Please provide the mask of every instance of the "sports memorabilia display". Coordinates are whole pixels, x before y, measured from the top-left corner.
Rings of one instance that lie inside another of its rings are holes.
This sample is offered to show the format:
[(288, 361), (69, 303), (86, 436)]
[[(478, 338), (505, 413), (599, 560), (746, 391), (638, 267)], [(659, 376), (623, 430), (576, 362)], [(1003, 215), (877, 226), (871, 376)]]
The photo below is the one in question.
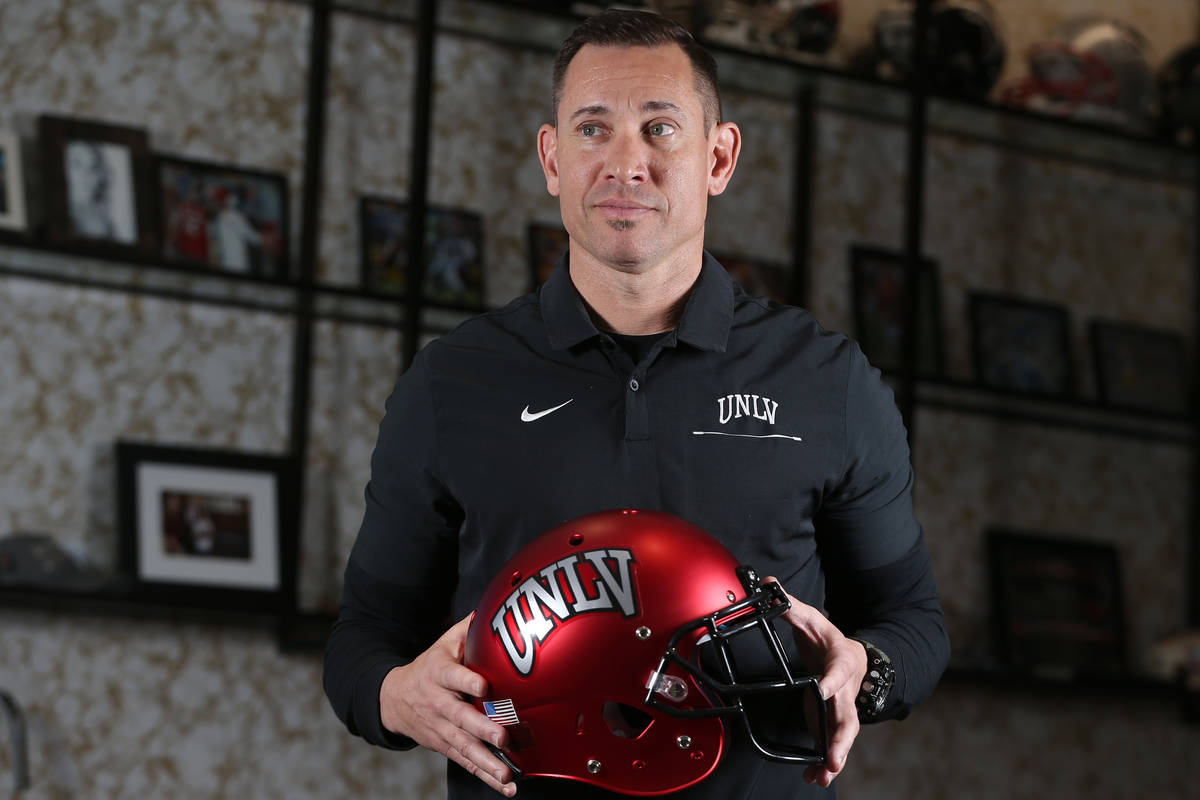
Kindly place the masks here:
[[(564, 778), (627, 794), (654, 795), (681, 790), (706, 778), (716, 768), (726, 747), (727, 723), (741, 724), (754, 748), (767, 759), (804, 764), (823, 763), (826, 754), (825, 713), (817, 678), (791, 665), (772, 622), (790, 606), (779, 583), (764, 582), (711, 535), (685, 520), (663, 512), (627, 509), (596, 512), (561, 524), (526, 545), (498, 571), (480, 599), (467, 636), (464, 664), (486, 677), (490, 694), (475, 701), (480, 711), (509, 729), (511, 746), (497, 753), (520, 775)], [(780, 743), (756, 728), (751, 701), (764, 699), (773, 704), (810, 700), (815, 730), (810, 740)]]
[(704, 39), (791, 58), (819, 55), (828, 51), (836, 39), (841, 18), (841, 0), (707, 0), (699, 4), (697, 28)]
[(1084, 15), (1067, 20), (1029, 50), (1029, 76), (1004, 92), (1006, 102), (1043, 113), (1087, 121), (1105, 123), (1137, 131), (1147, 131), (1156, 112), (1155, 79), (1151, 69), (1150, 44), (1137, 29), (1125, 22), (1093, 15)]
[[(926, 44), (929, 71), (930, 89), (937, 93), (974, 99), (985, 99), (995, 84), (1005, 63), (1006, 46), (995, 11), (987, 0), (934, 0), (930, 13)], [(875, 68), (878, 75), (886, 79), (905, 81), (912, 76), (915, 0), (892, 0), (876, 15), (874, 32)]]

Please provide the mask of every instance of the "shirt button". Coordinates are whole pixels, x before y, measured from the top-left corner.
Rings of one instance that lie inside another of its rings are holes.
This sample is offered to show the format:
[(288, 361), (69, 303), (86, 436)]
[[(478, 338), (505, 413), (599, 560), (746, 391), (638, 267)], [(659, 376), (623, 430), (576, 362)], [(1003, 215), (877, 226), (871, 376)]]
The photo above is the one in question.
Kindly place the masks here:
[(635, 392), (639, 390), (640, 385), (636, 378), (634, 378), (629, 381), (629, 386), (630, 390)]

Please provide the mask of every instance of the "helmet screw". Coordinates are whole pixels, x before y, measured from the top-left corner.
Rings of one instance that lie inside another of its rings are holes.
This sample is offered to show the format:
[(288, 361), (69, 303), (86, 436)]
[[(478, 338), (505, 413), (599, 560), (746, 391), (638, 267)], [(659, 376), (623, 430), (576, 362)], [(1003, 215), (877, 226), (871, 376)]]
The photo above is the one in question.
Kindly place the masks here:
[(685, 734), (677, 737), (677, 743), (680, 748), (686, 750), (692, 748), (692, 741), (691, 737)]
[(591, 774), (596, 774), (600, 772), (602, 765), (600, 761), (595, 759), (591, 759), (586, 763), (587, 771)]
[(727, 600), (731, 603), (735, 601), (736, 597), (735, 593), (730, 589), (726, 594)]
[(650, 638), (651, 634), (651, 630), (645, 626), (639, 626), (635, 631), (635, 636), (640, 640), (646, 640)]

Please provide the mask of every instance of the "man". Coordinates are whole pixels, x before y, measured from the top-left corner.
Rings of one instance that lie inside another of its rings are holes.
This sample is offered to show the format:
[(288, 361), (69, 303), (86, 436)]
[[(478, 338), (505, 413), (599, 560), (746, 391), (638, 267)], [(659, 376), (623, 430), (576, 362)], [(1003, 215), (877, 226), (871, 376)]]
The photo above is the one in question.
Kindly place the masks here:
[[(733, 730), (728, 754), (712, 776), (678, 796), (689, 798), (784, 798), (820, 796), (843, 768), (860, 723), (855, 704), (868, 666), (867, 644), (896, 668), (894, 680), (881, 682), (878, 718), (899, 717), (931, 691), (948, 658), (948, 647), (922, 535), (911, 508), (911, 473), (904, 431), (890, 393), (851, 341), (822, 331), (805, 311), (748, 298), (703, 249), (707, 197), (724, 191), (736, 166), (742, 140), (736, 124), (721, 121), (713, 61), (680, 26), (650, 13), (610, 10), (588, 20), (563, 44), (554, 71), (554, 124), (540, 128), (536, 143), (550, 193), (558, 197), (570, 248), (543, 289), (466, 324), (423, 350), (390, 397), (373, 458), (365, 518), (347, 567), (343, 607), (327, 649), (325, 684), (334, 708), (350, 729), (377, 744), (400, 748), (420, 744), (448, 755), (451, 798), (516, 794), (510, 771), (489, 747), (507, 744), (507, 730), (476, 712), (465, 696), (484, 696), (486, 681), (461, 663), (469, 614), (498, 565), (551, 526), (591, 511), (630, 506), (665, 510), (695, 522), (720, 539), (740, 560), (778, 578), (794, 601), (788, 615), (807, 668), (822, 675), (832, 737), (827, 764), (804, 768), (764, 761)], [(586, 786), (543, 780), (520, 784), (523, 798), (608, 797)], [(778, 728), (804, 727), (799, 719), (779, 718)]]

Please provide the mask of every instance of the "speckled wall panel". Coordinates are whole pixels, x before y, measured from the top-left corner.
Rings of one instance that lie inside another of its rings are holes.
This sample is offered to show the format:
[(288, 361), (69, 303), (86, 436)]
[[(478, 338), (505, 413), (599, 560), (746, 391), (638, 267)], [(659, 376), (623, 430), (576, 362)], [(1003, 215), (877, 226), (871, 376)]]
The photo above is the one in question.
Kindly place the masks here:
[(342, 573), (364, 511), (364, 490), (370, 474), (370, 460), (385, 402), (399, 373), (400, 337), (396, 330), (323, 322), (316, 326), (311, 423), (314, 436), (308, 452), (298, 599), (303, 609), (336, 613), (341, 596)]
[(281, 452), (286, 442), (292, 324), (289, 317), (63, 286), (31, 280), (0, 278), (0, 359), (4, 364), (4, 388), (0, 395), (0, 441), (4, 442), (0, 471), (0, 525), (4, 531), (27, 530), (50, 533), (77, 554), (103, 565), (115, 563), (113, 442), (120, 439)]

